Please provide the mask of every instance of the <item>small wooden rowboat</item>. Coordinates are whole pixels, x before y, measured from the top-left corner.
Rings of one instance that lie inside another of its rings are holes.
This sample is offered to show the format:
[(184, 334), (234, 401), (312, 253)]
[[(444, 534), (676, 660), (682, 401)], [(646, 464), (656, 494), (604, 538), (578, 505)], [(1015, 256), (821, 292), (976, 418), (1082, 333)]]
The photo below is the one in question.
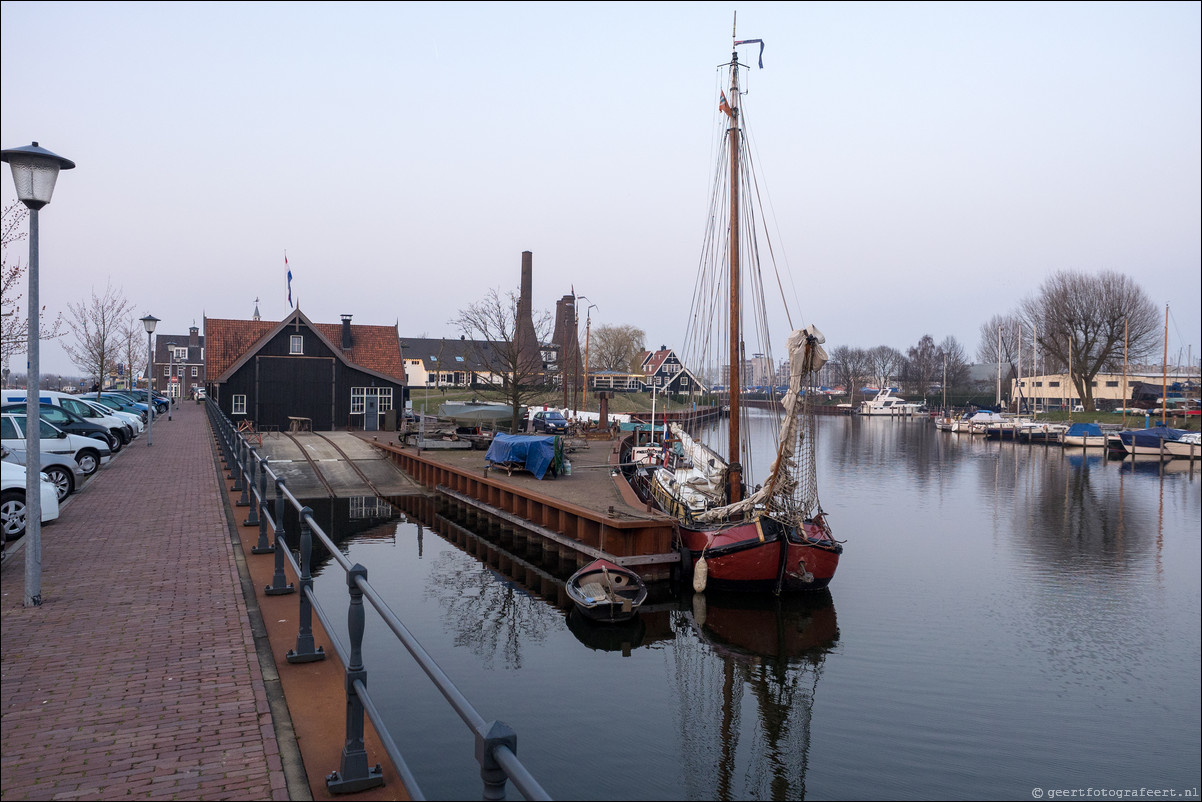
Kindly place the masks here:
[(567, 593), (582, 614), (593, 621), (610, 623), (624, 621), (633, 618), (641, 604), (646, 600), (648, 593), (645, 583), (635, 572), (604, 559), (597, 559), (583, 567), (570, 577), (566, 586)]

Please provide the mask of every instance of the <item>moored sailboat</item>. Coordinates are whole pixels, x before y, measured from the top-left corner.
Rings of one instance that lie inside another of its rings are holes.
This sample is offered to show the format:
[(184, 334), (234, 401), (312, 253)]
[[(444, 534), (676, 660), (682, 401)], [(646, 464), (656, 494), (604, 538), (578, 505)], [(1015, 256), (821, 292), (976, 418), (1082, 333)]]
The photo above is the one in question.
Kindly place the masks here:
[[(776, 370), (768, 335), (770, 317), (762, 294), (767, 282), (761, 279), (756, 229), (762, 237), (762, 214), (741, 199), (758, 197), (757, 182), (747, 148), (737, 48), (729, 64), (729, 95), (723, 91), (718, 106), (725, 155), (720, 158), (707, 238), (684, 350), (688, 361), (710, 376), (726, 378), (725, 401), (730, 410), (723, 443), (705, 441), (704, 434), (719, 435), (722, 426), (691, 434), (679, 423), (671, 424), (659, 464), (636, 466), (627, 458), (629, 477), (637, 493), (678, 519), (679, 545), (684, 563), (692, 569), (694, 589), (788, 592), (824, 588), (834, 576), (843, 548), (834, 538), (818, 498), (816, 476), (816, 424), (807, 389), (826, 360), (821, 333), (814, 326), (795, 328), (786, 306), (785, 313), (789, 329), (786, 390), (773, 407), (779, 417), (773, 461), (764, 480), (753, 486), (752, 450), (745, 437), (747, 408), (742, 399), (743, 384), (761, 384), (744, 375), (756, 364)], [(734, 42), (735, 47), (748, 44), (764, 45), (759, 39)], [(714, 321), (722, 324), (717, 334), (706, 329)]]

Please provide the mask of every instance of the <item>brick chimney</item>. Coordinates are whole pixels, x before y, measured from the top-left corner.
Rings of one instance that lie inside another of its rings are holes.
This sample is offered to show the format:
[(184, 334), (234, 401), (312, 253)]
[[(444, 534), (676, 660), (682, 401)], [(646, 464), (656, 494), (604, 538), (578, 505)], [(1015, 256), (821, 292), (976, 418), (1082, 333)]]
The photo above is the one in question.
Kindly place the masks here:
[[(538, 371), (541, 365), (541, 348), (533, 322), (532, 311), (532, 251), (522, 251), (520, 292), (517, 313), (515, 340), (518, 350), (518, 359), (522, 372), (530, 374)], [(522, 381), (530, 381), (529, 377), (525, 377)]]

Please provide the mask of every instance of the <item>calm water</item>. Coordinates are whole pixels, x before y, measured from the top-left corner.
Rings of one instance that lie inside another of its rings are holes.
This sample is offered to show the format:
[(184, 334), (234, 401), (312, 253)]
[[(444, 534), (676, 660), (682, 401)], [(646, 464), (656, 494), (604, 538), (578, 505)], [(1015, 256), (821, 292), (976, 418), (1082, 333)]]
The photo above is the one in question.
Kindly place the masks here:
[[(1200, 541), (1202, 494), (1197, 470), (1162, 473), (1157, 465), (1107, 462), (1103, 456), (940, 433), (929, 423), (830, 417), (821, 421), (823, 504), (847, 551), (828, 594), (780, 602), (709, 596), (662, 597), (624, 630), (598, 629), (572, 614), (550, 576), (471, 537), (444, 535), (456, 510), (407, 500), (404, 517), (381, 522), (360, 510), (324, 512), (350, 558), (369, 567), (371, 581), (485, 718), (502, 719), (518, 732), (519, 754), (553, 797), (564, 799), (726, 799), (1033, 798), (1033, 789), (1170, 789), (1197, 794), (1200, 771)], [(369, 682), (428, 798), (479, 798), (481, 788), (467, 730), (370, 613), (366, 654)], [(340, 571), (317, 578), (318, 594), (344, 621), (346, 590)]]

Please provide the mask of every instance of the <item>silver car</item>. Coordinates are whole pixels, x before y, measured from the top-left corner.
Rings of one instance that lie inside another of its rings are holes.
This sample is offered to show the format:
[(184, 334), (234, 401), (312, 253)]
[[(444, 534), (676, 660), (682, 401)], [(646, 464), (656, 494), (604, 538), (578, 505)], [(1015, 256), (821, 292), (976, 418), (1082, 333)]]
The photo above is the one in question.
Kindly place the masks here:
[[(43, 450), (40, 471), (49, 478), (55, 487), (58, 500), (61, 503), (81, 486), (86, 478), (75, 461), (71, 457)], [(25, 452), (14, 452), (0, 445), (0, 457), (3, 461), (24, 466)]]

